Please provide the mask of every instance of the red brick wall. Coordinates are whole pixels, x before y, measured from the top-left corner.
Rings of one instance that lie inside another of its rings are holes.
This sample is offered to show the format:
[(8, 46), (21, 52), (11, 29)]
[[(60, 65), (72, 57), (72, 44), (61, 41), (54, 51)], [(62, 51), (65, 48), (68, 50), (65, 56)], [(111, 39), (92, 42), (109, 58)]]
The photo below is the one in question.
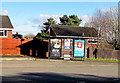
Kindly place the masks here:
[(8, 30), (7, 32), (8, 34), (8, 38), (12, 38), (12, 30)]
[(21, 42), (21, 39), (5, 38), (0, 38), (0, 55), (20, 55), (20, 48), (16, 46), (18, 46), (22, 44), (32, 40), (33, 39), (25, 39), (25, 40)]
[(97, 46), (97, 44), (90, 44), (88, 43), (88, 39), (85, 40), (86, 44), (86, 48), (91, 47), (96, 48)]
[(88, 51), (88, 47), (96, 48), (97, 46), (97, 44), (90, 44), (88, 43), (88, 39), (86, 39), (85, 42), (85, 57), (88, 58), (88, 53), (89, 55)]

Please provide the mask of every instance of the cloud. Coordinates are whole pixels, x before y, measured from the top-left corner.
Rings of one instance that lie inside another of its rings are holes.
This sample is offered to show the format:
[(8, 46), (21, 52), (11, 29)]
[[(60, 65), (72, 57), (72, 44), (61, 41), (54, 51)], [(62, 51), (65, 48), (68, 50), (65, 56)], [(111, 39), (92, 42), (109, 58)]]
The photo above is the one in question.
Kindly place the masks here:
[(12, 23), (13, 27), (18, 27), (18, 24), (14, 22)]
[(44, 14), (40, 14), (40, 19), (41, 17), (42, 22), (46, 22), (48, 18), (52, 17), (57, 23), (60, 23), (59, 18), (60, 17), (64, 16), (62, 15), (50, 15)]
[(34, 17), (36, 18), (32, 18), (31, 21), (33, 24), (40, 23), (41, 23), (41, 21), (40, 17)]
[(35, 36), (39, 31), (40, 33), (40, 29), (38, 28), (31, 27), (27, 26), (19, 26), (14, 28), (13, 33), (19, 32), (17, 33), (24, 35), (25, 35), (29, 33), (33, 33)]
[(39, 27), (40, 25), (40, 23), (39, 18), (35, 18), (30, 21), (26, 21), (28, 22), (24, 23), (24, 25), (29, 26), (29, 25), (33, 27)]
[[(39, 22), (43, 23), (47, 21), (47, 19), (51, 17), (54, 18), (55, 21), (56, 19), (57, 23), (60, 23), (59, 17), (62, 17), (64, 15), (50, 15), (44, 14), (40, 14)], [(87, 15), (80, 15), (82, 16), (77, 16), (82, 19), (82, 21), (80, 25), (83, 26), (84, 26), (84, 25), (88, 20), (89, 22), (89, 19), (93, 16)]]
[(2, 10), (2, 15), (8, 15), (8, 11), (6, 10)]
[(81, 25), (80, 23), (80, 26), (84, 26), (85, 23), (89, 21), (89, 19), (93, 16), (87, 15), (83, 15), (78, 17), (82, 19)]
[[(48, 19), (51, 17), (58, 23), (60, 23), (60, 22), (59, 18), (63, 16), (64, 15), (52, 15), (44, 14), (40, 14), (38, 17), (32, 18), (27, 22), (26, 21), (25, 25), (32, 25), (32, 27), (38, 27), (43, 26), (43, 22), (44, 24), (47, 20)], [(82, 21), (80, 25), (80, 26), (84, 26), (84, 25), (88, 20), (89, 22), (89, 19), (93, 16), (87, 15), (80, 15), (82, 16), (77, 16), (82, 19)]]
[(41, 25), (39, 24), (35, 24), (31, 27), (39, 27)]
[(24, 24), (24, 25), (33, 24), (31, 23), (33, 22), (29, 21), (25, 23)]
[[(16, 33), (17, 32), (23, 35), (25, 35), (29, 33), (32, 33), (36, 35), (39, 31), (40, 33), (41, 28), (42, 30), (43, 23), (47, 21), (47, 19), (51, 17), (55, 19), (53, 20), (56, 20), (58, 24), (60, 22), (59, 19), (59, 17), (62, 17), (64, 15), (54, 15), (40, 14), (38, 17), (32, 18), (28, 20), (29, 21), (22, 25), (19, 24), (19, 25), (15, 23), (13, 23), (14, 29), (13, 33)], [(82, 22), (80, 26), (84, 26), (84, 25), (89, 19), (90, 18), (92, 17), (89, 15), (80, 15), (82, 16), (77, 16), (82, 19)]]
[(58, 23), (60, 23), (59, 18), (60, 17), (63, 15), (50, 15), (44, 14), (40, 14), (38, 17), (34, 18), (31, 19), (31, 22), (33, 25), (34, 28), (36, 26), (37, 28), (39, 23), (40, 26), (43, 26), (43, 22), (44, 24), (47, 20), (48, 19), (51, 17)]

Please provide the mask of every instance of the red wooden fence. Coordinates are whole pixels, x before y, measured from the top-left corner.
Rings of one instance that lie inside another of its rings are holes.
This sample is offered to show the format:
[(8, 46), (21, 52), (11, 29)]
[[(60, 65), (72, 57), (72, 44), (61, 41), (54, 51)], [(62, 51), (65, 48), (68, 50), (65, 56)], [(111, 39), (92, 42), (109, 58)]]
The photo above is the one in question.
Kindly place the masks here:
[(32, 40), (33, 39), (26, 39), (23, 41), (20, 39), (6, 38), (0, 38), (0, 55), (20, 55), (20, 48), (16, 46), (18, 46), (22, 44)]

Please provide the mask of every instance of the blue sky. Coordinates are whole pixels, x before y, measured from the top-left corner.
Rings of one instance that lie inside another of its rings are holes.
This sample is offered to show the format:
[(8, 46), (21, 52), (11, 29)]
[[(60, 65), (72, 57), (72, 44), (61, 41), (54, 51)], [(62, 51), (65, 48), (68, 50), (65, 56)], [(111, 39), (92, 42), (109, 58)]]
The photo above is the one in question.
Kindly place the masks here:
[(59, 17), (66, 14), (67, 15), (72, 15), (74, 14), (78, 16), (83, 20), (81, 25), (82, 27), (87, 20), (88, 22), (88, 18), (93, 15), (94, 15), (95, 10), (99, 8), (106, 9), (112, 7), (116, 7), (118, 3), (116, 2), (2, 2), (2, 14), (7, 15), (9, 16), (11, 20), (14, 27), (14, 33), (18, 32), (24, 35), (30, 33), (38, 34), (36, 33), (40, 32), (40, 28), (38, 27), (39, 25), (42, 26), (44, 22), (45, 22), (47, 18), (53, 17), (58, 23), (59, 21)]

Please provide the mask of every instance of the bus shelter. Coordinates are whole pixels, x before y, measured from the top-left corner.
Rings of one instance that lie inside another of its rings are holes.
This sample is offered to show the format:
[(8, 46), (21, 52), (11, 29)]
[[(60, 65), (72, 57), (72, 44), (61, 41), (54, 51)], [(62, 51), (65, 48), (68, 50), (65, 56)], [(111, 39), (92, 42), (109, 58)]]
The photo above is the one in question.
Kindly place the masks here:
[(85, 39), (88, 39), (84, 37), (48, 37), (49, 39), (49, 43), (48, 47), (49, 53), (49, 58), (61, 58), (65, 59), (76, 58), (83, 58), (85, 55)]

